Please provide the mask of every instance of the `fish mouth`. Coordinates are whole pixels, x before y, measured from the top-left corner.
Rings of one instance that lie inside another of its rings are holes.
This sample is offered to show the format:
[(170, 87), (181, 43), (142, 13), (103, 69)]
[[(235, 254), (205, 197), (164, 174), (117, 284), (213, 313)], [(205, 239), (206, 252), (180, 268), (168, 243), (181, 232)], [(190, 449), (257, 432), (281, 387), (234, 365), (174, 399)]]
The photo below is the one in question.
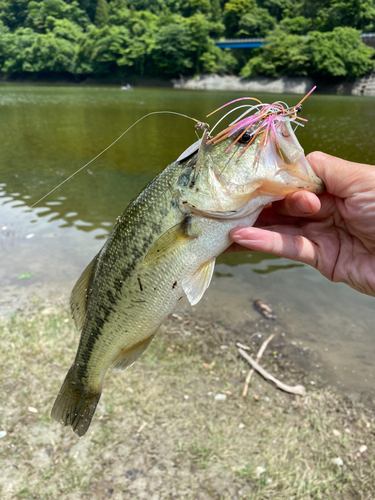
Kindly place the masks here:
[(262, 191), (271, 195), (276, 195), (285, 196), (294, 192), (305, 190), (317, 194), (323, 193), (326, 188), (324, 182), (315, 174), (305, 158), (302, 158), (300, 161), (292, 165), (288, 165), (287, 168), (281, 168), (277, 171), (272, 179), (265, 180), (262, 185)]
[(310, 189), (307, 189), (310, 191), (316, 194), (318, 194), (323, 193), (326, 189), (326, 187), (322, 179), (319, 178), (314, 172), (311, 166), (308, 162), (305, 156), (304, 159), (304, 166), (303, 164), (304, 170), (305, 170), (310, 182)]
[(310, 191), (316, 194), (320, 194), (326, 191), (326, 187), (324, 183), (321, 179), (317, 177), (317, 181), (312, 190)]
[(306, 190), (315, 194), (322, 194), (326, 189), (324, 182), (315, 174), (312, 168), (304, 156), (294, 165), (294, 169), (291, 165), (288, 169), (279, 171), (275, 176), (275, 180), (282, 177), (285, 187), (290, 189), (290, 192), (300, 190)]
[(297, 184), (301, 184), (297, 186), (298, 190), (306, 190), (315, 194), (319, 194), (323, 193), (326, 189), (326, 187), (323, 181), (314, 174), (314, 178), (306, 178), (297, 176), (296, 178)]

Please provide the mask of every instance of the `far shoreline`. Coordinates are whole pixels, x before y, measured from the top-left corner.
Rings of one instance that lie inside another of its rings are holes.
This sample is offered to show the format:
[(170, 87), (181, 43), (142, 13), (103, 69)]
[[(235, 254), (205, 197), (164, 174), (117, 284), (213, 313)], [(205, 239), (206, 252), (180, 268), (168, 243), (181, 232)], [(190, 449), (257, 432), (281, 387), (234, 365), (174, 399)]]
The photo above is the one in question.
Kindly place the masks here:
[(280, 94), (305, 94), (310, 91), (312, 87), (317, 86), (316, 93), (334, 95), (375, 96), (375, 72), (353, 80), (345, 80), (338, 82), (318, 82), (310, 77), (291, 77), (285, 76), (277, 78), (272, 78), (260, 76), (250, 79), (246, 79), (233, 75), (221, 75), (215, 74), (186, 77), (182, 75), (178, 78), (148, 77), (141, 77), (133, 75), (100, 77), (62, 74), (24, 75), (10, 78), (0, 77), (0, 84), (5, 86), (12, 85), (63, 86), (116, 86), (120, 87), (130, 84), (133, 89), (146, 87), (163, 88), (170, 88), (186, 90), (226, 91), (267, 93)]

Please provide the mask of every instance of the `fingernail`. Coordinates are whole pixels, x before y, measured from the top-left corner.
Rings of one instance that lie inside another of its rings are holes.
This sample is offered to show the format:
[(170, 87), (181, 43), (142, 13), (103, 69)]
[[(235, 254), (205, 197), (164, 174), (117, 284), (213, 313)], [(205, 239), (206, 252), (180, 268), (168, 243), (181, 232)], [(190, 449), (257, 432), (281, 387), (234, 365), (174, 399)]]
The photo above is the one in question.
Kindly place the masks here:
[(249, 240), (253, 241), (252, 239), (253, 233), (257, 232), (257, 228), (249, 227), (240, 227), (233, 229), (230, 234), (231, 238), (233, 239), (235, 238), (238, 243), (240, 239), (245, 241)]
[(255, 245), (261, 243), (261, 238), (259, 234), (259, 228), (251, 228), (245, 227), (247, 228), (237, 228), (231, 231), (230, 236), (233, 241), (241, 245), (249, 247), (251, 245)]
[(296, 202), (297, 207), (302, 214), (304, 214), (308, 215), (314, 213), (314, 211), (311, 204), (309, 200), (306, 196), (302, 195), (301, 195)]
[(252, 248), (252, 247), (262, 243), (261, 240), (245, 239), (247, 240), (237, 240), (236, 238), (235, 242), (240, 245), (247, 247)]

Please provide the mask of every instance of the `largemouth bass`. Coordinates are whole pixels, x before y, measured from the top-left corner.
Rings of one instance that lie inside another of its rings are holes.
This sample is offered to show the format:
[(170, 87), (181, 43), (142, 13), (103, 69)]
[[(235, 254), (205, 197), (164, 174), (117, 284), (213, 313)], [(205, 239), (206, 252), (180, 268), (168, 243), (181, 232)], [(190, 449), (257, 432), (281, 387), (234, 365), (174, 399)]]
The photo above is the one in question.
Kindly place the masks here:
[(318, 193), (323, 190), (323, 184), (314, 174), (295, 135), (291, 125), (295, 123), (297, 108), (286, 108), (276, 103), (257, 107), (254, 114), (238, 121), (211, 140), (206, 129), (202, 138), (163, 171), (131, 202), (117, 221), (106, 243), (84, 271), (74, 287), (71, 297), (71, 309), (75, 324), (81, 335), (76, 357), (67, 375), (52, 409), (52, 418), (66, 425), (70, 425), (78, 436), (84, 435), (90, 424), (100, 397), (104, 377), (108, 369), (122, 370), (132, 365), (148, 346), (165, 318), (174, 311), (185, 295), (193, 306), (197, 304), (210, 284), (216, 257), (231, 245), (229, 231), (238, 226), (252, 226), (265, 205), (283, 198), (288, 194), (303, 189)]

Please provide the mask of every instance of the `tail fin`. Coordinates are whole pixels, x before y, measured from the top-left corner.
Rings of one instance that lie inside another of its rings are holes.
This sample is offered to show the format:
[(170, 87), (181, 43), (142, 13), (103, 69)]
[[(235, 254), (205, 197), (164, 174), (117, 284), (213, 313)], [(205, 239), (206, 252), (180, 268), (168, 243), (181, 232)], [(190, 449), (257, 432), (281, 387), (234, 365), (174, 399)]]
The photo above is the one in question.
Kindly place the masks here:
[(70, 425), (79, 437), (83, 436), (87, 431), (89, 427), (102, 392), (92, 393), (86, 393), (83, 389), (79, 388), (72, 375), (71, 370), (69, 370), (57, 397), (51, 412), (51, 417), (56, 421), (66, 426)]

